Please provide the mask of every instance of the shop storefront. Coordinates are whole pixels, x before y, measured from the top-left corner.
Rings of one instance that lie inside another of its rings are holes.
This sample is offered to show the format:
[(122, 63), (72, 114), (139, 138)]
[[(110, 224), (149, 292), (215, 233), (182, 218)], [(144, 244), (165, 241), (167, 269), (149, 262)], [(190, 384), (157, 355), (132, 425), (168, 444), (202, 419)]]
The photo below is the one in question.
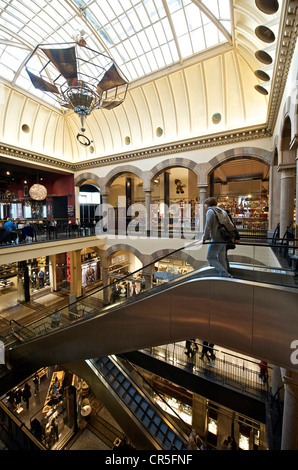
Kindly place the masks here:
[(166, 275), (169, 273), (172, 275), (177, 276), (183, 275), (193, 271), (193, 267), (188, 263), (184, 260), (178, 258), (170, 257), (161, 260), (155, 264), (155, 268), (158, 273), (158, 276), (155, 276), (157, 283), (167, 282), (170, 278)]
[(252, 194), (232, 196), (218, 197), (218, 203), (226, 210), (228, 210), (238, 230), (252, 234), (261, 233), (267, 234), (266, 233), (268, 229), (269, 205), (269, 195), (265, 192), (261, 194)]
[(89, 398), (90, 394), (90, 389), (87, 383), (77, 376), (66, 370), (61, 370), (57, 366), (53, 367), (46, 367), (39, 370), (23, 383), (9, 391), (2, 400), (2, 404), (22, 422), (27, 427), (43, 446), (49, 450), (59, 450), (64, 448), (67, 443), (75, 434), (83, 421), (87, 419), (91, 412), (91, 406)]
[(87, 290), (96, 286), (101, 280), (101, 270), (100, 259), (95, 252), (89, 251), (87, 252), (83, 251), (81, 257), (82, 281), (82, 287)]

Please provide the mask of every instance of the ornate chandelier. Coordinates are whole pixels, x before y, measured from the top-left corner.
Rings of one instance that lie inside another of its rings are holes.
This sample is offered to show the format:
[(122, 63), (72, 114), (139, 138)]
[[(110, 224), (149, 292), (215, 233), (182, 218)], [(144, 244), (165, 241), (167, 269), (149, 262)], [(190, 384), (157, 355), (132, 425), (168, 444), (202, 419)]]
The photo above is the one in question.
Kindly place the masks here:
[(44, 92), (49, 93), (65, 108), (72, 109), (79, 116), (81, 123), (81, 131), (85, 132), (84, 122), (94, 109), (100, 108), (110, 110), (122, 104), (126, 96), (128, 86), (128, 82), (111, 58), (86, 46), (86, 42), (82, 37), (79, 41), (71, 43), (55, 44), (38, 44), (28, 58), (25, 64), (25, 68), (34, 87)]

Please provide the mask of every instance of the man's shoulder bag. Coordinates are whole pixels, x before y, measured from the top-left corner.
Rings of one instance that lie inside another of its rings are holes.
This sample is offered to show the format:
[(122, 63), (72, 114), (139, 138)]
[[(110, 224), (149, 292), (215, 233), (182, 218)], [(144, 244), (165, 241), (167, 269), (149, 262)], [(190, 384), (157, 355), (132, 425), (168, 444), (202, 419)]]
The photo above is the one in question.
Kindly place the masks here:
[(225, 223), (221, 223), (219, 220), (218, 214), (214, 211), (213, 211), (217, 219), (218, 223), (218, 229), (223, 241), (230, 243), (234, 243), (238, 238), (238, 241), (240, 237), (238, 231), (232, 222), (229, 225), (229, 229)]

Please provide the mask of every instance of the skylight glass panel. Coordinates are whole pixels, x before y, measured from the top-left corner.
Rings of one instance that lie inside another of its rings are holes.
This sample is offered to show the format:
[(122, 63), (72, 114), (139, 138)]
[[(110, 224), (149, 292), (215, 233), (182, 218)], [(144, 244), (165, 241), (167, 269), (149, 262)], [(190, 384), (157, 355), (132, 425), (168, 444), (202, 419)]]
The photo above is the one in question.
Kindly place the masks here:
[(181, 0), (168, 0), (168, 7), (171, 13), (172, 13), (182, 8), (182, 5)]
[(172, 55), (174, 63), (175, 61), (176, 63), (179, 59), (178, 53), (175, 41), (173, 40), (168, 43), (171, 50)]
[(149, 51), (146, 55), (148, 61), (150, 65), (152, 71), (154, 71), (158, 68), (157, 63), (155, 57), (155, 56), (152, 51)]
[(145, 55), (143, 55), (139, 57), (139, 59), (145, 74), (149, 74), (151, 72), (151, 68), (150, 67), (147, 59)]
[(214, 23), (209, 23), (209, 24), (205, 26), (204, 30), (205, 32), (206, 44), (207, 48), (211, 47), (217, 44), (218, 42), (218, 30)]
[(120, 4), (118, 0), (113, 0), (111, 4), (111, 5), (113, 9), (113, 10), (117, 16), (121, 15), (123, 12), (123, 8), (121, 4)]
[(142, 4), (138, 4), (136, 7), (136, 12), (138, 16), (143, 27), (149, 26), (150, 25), (150, 21), (145, 9), (143, 5)]
[(191, 43), (190, 38), (191, 37), (187, 34), (184, 35), (178, 38), (181, 53), (183, 57), (187, 57), (191, 55), (192, 55), (193, 52)]
[(115, 14), (111, 7), (110, 6), (109, 2), (108, 2), (105, 0), (101, 0), (100, 2), (100, 6), (103, 11), (104, 11), (105, 15), (109, 21), (113, 21), (111, 20), (115, 19)]
[(232, 28), (231, 21), (229, 21), (221, 20), (220, 22), (229, 33), (232, 34)]
[(175, 30), (178, 37), (183, 35), (187, 33), (188, 31), (188, 27), (185, 18), (184, 11), (182, 10), (180, 10), (178, 11), (172, 15), (172, 19), (174, 24)]
[(99, 31), (105, 42), (109, 47), (112, 44), (117, 44), (121, 41), (120, 40), (115, 30), (111, 25), (108, 25), (105, 27), (106, 28)]
[(135, 58), (132, 62), (138, 76), (142, 76), (144, 73), (144, 71), (138, 58)]
[(125, 11), (129, 10), (132, 6), (132, 2), (129, 0), (121, 0), (121, 6), (122, 6), (124, 11)]
[(208, 2), (204, 2), (213, 15), (217, 18), (219, 18), (219, 11), (218, 0), (208, 0)]
[(94, 17), (97, 18), (98, 23), (102, 25), (107, 24), (108, 22), (108, 20), (103, 11), (97, 4), (98, 3), (93, 3), (92, 8), (92, 12)]
[(133, 28), (131, 23), (126, 15), (122, 15), (119, 17), (119, 21), (123, 28), (126, 34), (126, 35), (131, 36), (134, 34), (135, 34), (135, 32)]
[(112, 25), (115, 30), (117, 34), (120, 39), (120, 40), (124, 40), (127, 36), (126, 33), (118, 19), (117, 19), (112, 22)]
[(218, 17), (226, 19), (231, 19), (230, 1), (231, 0), (222, 0), (219, 2), (219, 8), (220, 16)]
[(190, 35), (193, 49), (194, 53), (197, 53), (203, 51), (206, 47), (205, 38), (203, 30), (203, 28), (199, 28), (194, 31), (192, 31)]
[(162, 25), (168, 42), (169, 41), (173, 40), (173, 33), (168, 20), (167, 18), (166, 18), (162, 20)]
[(170, 65), (173, 61), (173, 60), (170, 48), (168, 44), (166, 43), (165, 45), (164, 43), (161, 47), (162, 52), (166, 65)]
[(139, 32), (137, 36), (141, 44), (144, 51), (144, 52), (148, 52), (151, 48), (150, 44), (144, 31), (142, 30), (143, 31)]
[(144, 53), (144, 51), (140, 42), (137, 36), (135, 36), (131, 38), (131, 42), (135, 51), (138, 56)]
[(15, 73), (9, 68), (4, 64), (2, 62), (1, 66), (0, 71), (1, 76), (6, 79), (6, 80), (11, 81), (14, 79)]
[(160, 18), (164, 18), (166, 16), (166, 12), (164, 8), (164, 6), (162, 0), (155, 0), (155, 5), (158, 12), (158, 14)]
[(138, 18), (138, 17), (133, 9), (132, 9), (127, 12), (128, 19), (129, 17), (130, 22), (133, 26), (135, 32), (142, 30), (142, 26)]
[(159, 44), (163, 44), (166, 43), (167, 40), (163, 29), (161, 24), (159, 23), (157, 23), (153, 25), (154, 30), (157, 38), (158, 38)]
[(147, 36), (152, 49), (153, 49), (159, 46), (153, 27), (151, 26), (145, 29), (146, 33)]
[(188, 23), (189, 30), (191, 31), (202, 26), (201, 12), (198, 9), (192, 2), (191, 4), (187, 5), (185, 9), (186, 18)]
[(11, 11), (13, 9), (10, 9), (10, 12), (7, 10), (3, 11), (3, 12), (1, 15), (1, 21), (2, 19), (4, 20), (10, 24), (14, 25), (16, 27), (21, 29), (24, 25), (24, 21), (20, 21), (16, 16), (17, 12), (14, 10), (15, 11)]
[(150, 21), (153, 23), (160, 19), (159, 18), (154, 4), (152, 0), (145, 0), (144, 3), (144, 5), (146, 9), (150, 19)]
[(132, 59), (136, 57), (136, 53), (132, 45), (130, 40), (128, 39), (122, 43), (129, 56)]

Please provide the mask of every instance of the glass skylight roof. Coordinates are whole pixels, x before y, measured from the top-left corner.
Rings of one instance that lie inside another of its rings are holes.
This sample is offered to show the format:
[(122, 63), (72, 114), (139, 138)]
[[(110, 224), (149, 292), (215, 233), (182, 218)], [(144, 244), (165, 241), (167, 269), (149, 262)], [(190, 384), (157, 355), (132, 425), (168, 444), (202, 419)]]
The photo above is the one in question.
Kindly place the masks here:
[(67, 2), (60, 0), (0, 0), (0, 77), (1, 77), (55, 105), (55, 101), (33, 87), (24, 68), (24, 62), (38, 43), (54, 43), (73, 42), (74, 32), (84, 30), (88, 47), (111, 56), (130, 82), (175, 63), (181, 62), (185, 59), (208, 48), (227, 41), (231, 33), (230, 0), (71, 0)]

